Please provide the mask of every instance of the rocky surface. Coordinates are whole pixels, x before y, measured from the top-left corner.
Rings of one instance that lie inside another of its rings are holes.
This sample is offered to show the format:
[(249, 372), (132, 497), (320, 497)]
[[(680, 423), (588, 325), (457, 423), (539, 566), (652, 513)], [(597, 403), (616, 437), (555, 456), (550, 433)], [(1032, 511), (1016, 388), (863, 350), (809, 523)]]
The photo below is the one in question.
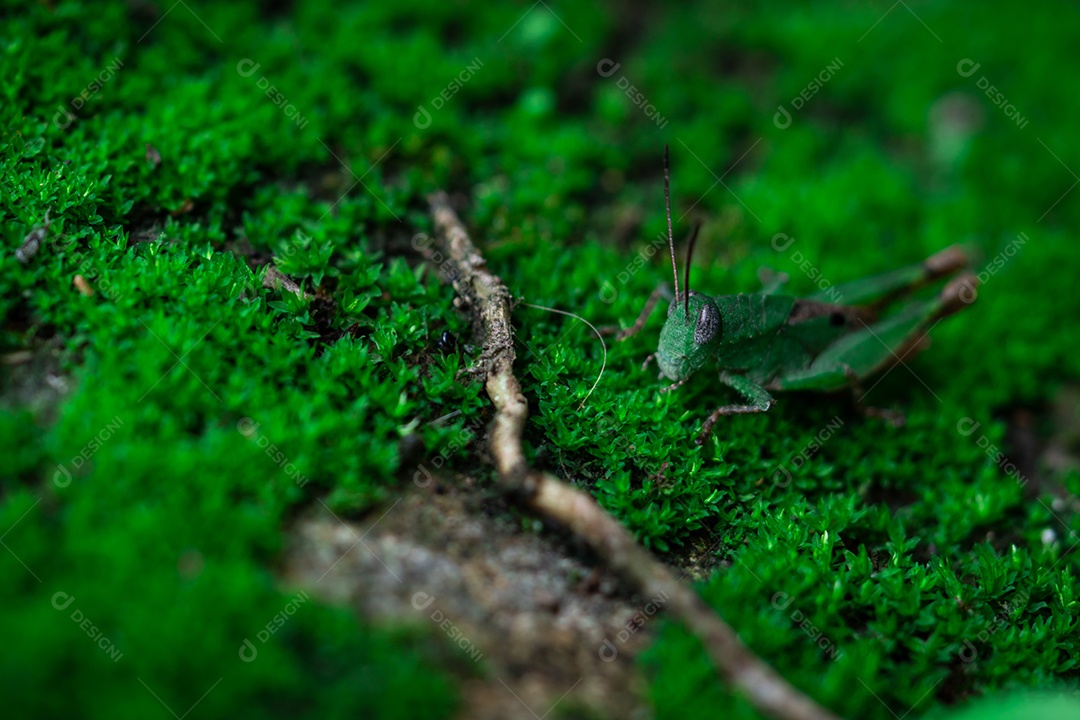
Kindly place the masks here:
[(367, 617), (380, 621), (426, 625), (459, 651), (464, 704), (459, 717), (483, 720), (556, 717), (578, 709), (595, 717), (634, 718), (649, 716), (642, 696), (645, 686), (634, 663), (634, 656), (646, 645), (662, 603), (630, 595), (617, 579), (598, 567), (588, 551), (563, 534), (509, 508), (486, 489), (466, 478), (450, 483), (436, 481), (405, 493), (401, 499), (357, 521), (340, 517), (321, 504), (296, 523), (285, 559), (285, 581), (309, 589), (327, 600), (351, 604)]

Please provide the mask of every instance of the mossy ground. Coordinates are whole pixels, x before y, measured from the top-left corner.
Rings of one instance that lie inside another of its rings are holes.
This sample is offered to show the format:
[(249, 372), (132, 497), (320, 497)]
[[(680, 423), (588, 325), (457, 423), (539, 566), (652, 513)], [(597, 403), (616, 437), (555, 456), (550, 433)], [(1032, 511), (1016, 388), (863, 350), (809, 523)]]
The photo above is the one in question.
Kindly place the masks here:
[[(932, 347), (873, 386), (868, 401), (905, 410), (903, 428), (862, 419), (842, 397), (786, 396), (770, 414), (725, 419), (704, 448), (691, 442), (707, 412), (730, 397), (704, 377), (669, 395), (639, 361), (655, 347), (659, 316), (634, 340), (611, 346), (603, 381), (579, 410), (601, 364), (600, 343), (577, 321), (519, 305), (519, 369), (533, 413), (528, 438), (533, 459), (589, 490), (648, 546), (677, 564), (705, 557), (701, 592), (758, 653), (816, 699), (850, 718), (920, 715), (1004, 688), (1076, 688), (1077, 543), (1076, 405), (1061, 400), (1080, 374), (1077, 227), (1080, 142), (1075, 135), (1078, 13), (1071, 5), (908, 3), (690, 3), (676, 7), (400, 2), (341, 7), (331, 3), (6, 3), (0, 62), (3, 406), (0, 410), (0, 593), (5, 707), (22, 716), (144, 717), (197, 705), (202, 714), (343, 716), (451, 713), (455, 683), (425, 635), (362, 625), (343, 610), (308, 603), (245, 663), (237, 652), (295, 597), (273, 579), (289, 519), (318, 498), (344, 516), (383, 506), (399, 492), (403, 437), (420, 434), (430, 457), (484, 479), (481, 439), (491, 412), (479, 386), (456, 380), (471, 355), (468, 321), (453, 305), (453, 291), (421, 263), (414, 235), (429, 230), (424, 194), (441, 187), (461, 195), (466, 220), (510, 290), (528, 302), (574, 311), (598, 324), (630, 321), (668, 270), (654, 239), (663, 231), (660, 149), (671, 143), (677, 233), (704, 218), (693, 285), (714, 294), (754, 290), (761, 266), (789, 273), (796, 293), (815, 289), (805, 264), (833, 284), (915, 261), (957, 241), (975, 248), (987, 273), (977, 304), (934, 328)], [(659, 717), (755, 716), (715, 678), (701, 650), (678, 626), (666, 625), (645, 660)], [(314, 297), (262, 286), (270, 259)], [(115, 661), (70, 618), (77, 609), (123, 656)], [(15, 253), (49, 213), (39, 252), (24, 265)], [(982, 446), (994, 444), (1026, 472), (1022, 481)], [(1063, 449), (1053, 471), (1036, 461), (1041, 444)], [(833, 426), (808, 463), (791, 460)], [(796, 239), (783, 253), (770, 242), (780, 232)]]

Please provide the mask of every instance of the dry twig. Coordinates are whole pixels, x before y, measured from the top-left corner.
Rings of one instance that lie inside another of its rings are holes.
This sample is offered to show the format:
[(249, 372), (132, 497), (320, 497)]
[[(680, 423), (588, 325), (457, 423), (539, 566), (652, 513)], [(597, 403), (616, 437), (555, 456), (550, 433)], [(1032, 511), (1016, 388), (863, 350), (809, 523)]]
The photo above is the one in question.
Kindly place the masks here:
[(586, 541), (612, 569), (634, 585), (646, 597), (668, 597), (667, 610), (701, 640), (719, 671), (761, 711), (780, 720), (838, 720), (835, 716), (785, 681), (779, 674), (751, 652), (732, 629), (689, 587), (680, 583), (660, 561), (638, 544), (628, 531), (601, 508), (591, 496), (569, 486), (552, 475), (530, 469), (522, 452), (521, 440), (529, 408), (512, 369), (515, 358), (512, 336), (510, 295), (500, 279), (491, 273), (453, 210), (445, 193), (439, 192), (429, 197), (438, 241), (453, 268), (452, 281), (462, 301), (471, 308), (484, 349), (474, 369), (485, 377), (486, 390), (497, 411), (489, 437), (502, 488), (512, 498), (567, 528)]

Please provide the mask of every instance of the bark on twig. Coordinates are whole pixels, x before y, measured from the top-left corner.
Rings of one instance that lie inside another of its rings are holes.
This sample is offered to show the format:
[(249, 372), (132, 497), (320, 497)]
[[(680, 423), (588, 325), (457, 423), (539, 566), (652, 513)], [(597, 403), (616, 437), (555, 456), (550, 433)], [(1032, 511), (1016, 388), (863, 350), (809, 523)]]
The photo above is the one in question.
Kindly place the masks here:
[(428, 197), (438, 240), (454, 269), (453, 285), (479, 322), (483, 351), (475, 369), (484, 375), (487, 392), (497, 411), (490, 435), (491, 448), (503, 490), (511, 497), (568, 529), (587, 542), (609, 567), (634, 585), (646, 597), (668, 597), (667, 610), (701, 640), (719, 671), (762, 712), (782, 720), (837, 720), (836, 716), (787, 683), (780, 675), (751, 652), (732, 629), (688, 586), (681, 584), (664, 565), (640, 545), (625, 528), (601, 508), (590, 495), (573, 488), (552, 475), (530, 469), (522, 452), (521, 440), (529, 408), (512, 368), (515, 358), (512, 335), (510, 294), (499, 278), (492, 274), (453, 210), (445, 193), (439, 192)]
[(313, 295), (303, 290), (299, 284), (277, 269), (276, 265), (270, 263), (267, 267), (262, 283), (265, 288), (277, 289), (282, 288), (306, 300), (313, 299)]

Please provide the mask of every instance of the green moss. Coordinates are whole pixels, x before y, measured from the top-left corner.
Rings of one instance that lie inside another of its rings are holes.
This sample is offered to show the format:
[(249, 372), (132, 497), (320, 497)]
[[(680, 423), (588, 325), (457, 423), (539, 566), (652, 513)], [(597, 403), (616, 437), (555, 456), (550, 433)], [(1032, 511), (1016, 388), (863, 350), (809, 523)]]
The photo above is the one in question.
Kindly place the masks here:
[[(1075, 686), (1075, 510), (1053, 510), (1053, 498), (1080, 487), (1075, 472), (1038, 487), (1009, 478), (980, 444), (1005, 447), (1009, 408), (1045, 406), (1079, 376), (1075, 250), (1067, 233), (1080, 219), (1071, 185), (1080, 147), (1069, 123), (1080, 100), (1059, 81), (1072, 75), (1077, 16), (1065, 7), (985, 6), (975, 16), (945, 3), (887, 8), (708, 2), (646, 12), (640, 25), (595, 7), (448, 5), (423, 1), (342, 7), (301, 2), (287, 11), (250, 3), (154, 5), (7, 2), (0, 110), (0, 354), (31, 350), (40, 383), (55, 370), (70, 387), (57, 408), (24, 403), (27, 374), (4, 367), (0, 520), (6, 699), (24, 715), (144, 716), (160, 709), (140, 680), (180, 713), (222, 677), (200, 706), (207, 712), (403, 715), (418, 702), (433, 716), (450, 711), (453, 683), (431, 668), (426, 643), (365, 626), (312, 601), (247, 664), (236, 652), (293, 597), (271, 580), (287, 519), (320, 496), (339, 513), (362, 513), (397, 493), (400, 438), (419, 432), (431, 454), (451, 446), (451, 466), (487, 478), (476, 448), (453, 439), (482, 436), (489, 413), (480, 385), (456, 379), (471, 356), (468, 321), (453, 305), (453, 291), (423, 267), (410, 239), (430, 228), (423, 197), (437, 187), (467, 195), (467, 218), (496, 272), (526, 301), (576, 312), (595, 323), (629, 323), (666, 271), (660, 154), (671, 143), (676, 218), (706, 217), (693, 284), (712, 294), (756, 289), (759, 266), (789, 272), (795, 292), (813, 290), (803, 259), (833, 283), (887, 269), (963, 240), (980, 253), (979, 270), (1025, 235), (1027, 239), (985, 283), (976, 306), (934, 328), (934, 347), (872, 389), (871, 403), (905, 409), (902, 429), (860, 419), (844, 399), (787, 395), (769, 415), (726, 419), (705, 448), (691, 443), (705, 415), (728, 396), (704, 377), (669, 395), (638, 364), (655, 346), (659, 317), (633, 340), (610, 347), (602, 382), (579, 410), (603, 360), (599, 342), (579, 321), (517, 306), (519, 369), (532, 410), (528, 452), (592, 493), (648, 546), (676, 561), (689, 552), (717, 564), (700, 591), (764, 658), (822, 702), (850, 717), (889, 717), (888, 707), (921, 712), (1001, 688)], [(700, 649), (680, 628), (665, 625), (648, 657), (657, 714), (695, 717), (720, 706), (753, 717), (715, 678)], [(834, 59), (843, 65), (784, 129), (772, 117)], [(66, 616), (78, 608), (124, 655), (115, 664)], [(262, 286), (270, 258), (314, 298)], [(38, 255), (24, 265), (13, 254), (48, 214), (51, 224)], [(985, 75), (1030, 123), (1020, 128), (978, 86)], [(809, 463), (792, 460), (828, 427), (834, 428)], [(625, 94), (625, 83), (639, 88), (664, 124)], [(444, 330), (459, 337), (460, 353), (437, 349)], [(778, 254), (768, 240), (783, 231), (797, 242)], [(65, 613), (50, 605), (59, 591), (77, 598)], [(981, 64), (970, 78), (956, 71), (965, 57)], [(79, 274), (96, 290), (89, 298), (72, 287)], [(621, 65), (610, 77), (596, 71), (605, 57)], [(795, 612), (821, 632), (811, 639)]]

